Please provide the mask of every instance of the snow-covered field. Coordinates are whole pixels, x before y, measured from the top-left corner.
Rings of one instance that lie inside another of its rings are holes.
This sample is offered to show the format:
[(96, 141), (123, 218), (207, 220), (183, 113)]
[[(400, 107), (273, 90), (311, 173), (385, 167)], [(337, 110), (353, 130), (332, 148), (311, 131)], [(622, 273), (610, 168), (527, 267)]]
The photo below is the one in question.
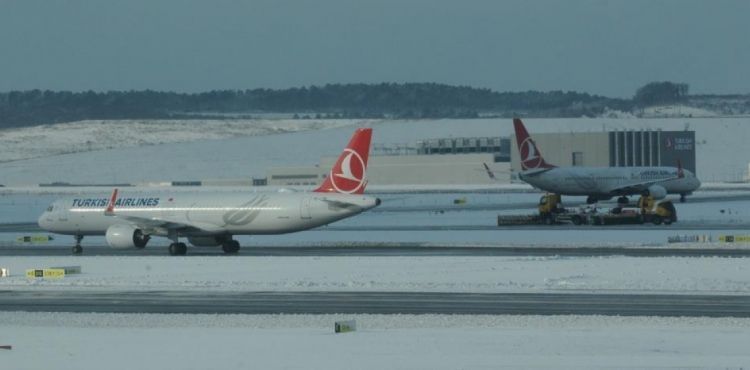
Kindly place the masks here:
[(0, 162), (5, 162), (73, 153), (109, 150), (113, 149), (199, 141), (219, 140), (229, 138), (275, 134), (349, 126), (362, 121), (346, 120), (228, 120), (93, 120), (0, 130)]
[[(624, 256), (580, 258), (558, 257), (270, 257), (216, 256), (182, 258), (168, 257), (92, 257), (66, 256), (62, 257), (3, 257), (0, 266), (11, 269), (12, 277), (0, 279), (0, 289), (88, 289), (94, 291), (109, 290), (215, 290), (242, 291), (416, 291), (439, 292), (557, 292), (563, 291), (612, 292), (667, 292), (691, 294), (750, 294), (750, 267), (744, 258), (636, 258)], [(34, 280), (25, 278), (25, 269), (80, 265), (83, 271), (81, 275), (71, 275), (59, 280)]]
[[(732, 319), (566, 316), (537, 317), (533, 316), (353, 315), (349, 316), (241, 315), (150, 315), (0, 312), (0, 345), (9, 344), (14, 348), (10, 351), (0, 350), (0, 367), (13, 370), (40, 369), (217, 369), (480, 369), (553, 368), (557, 369), (648, 368), (746, 368), (750, 362), (747, 345), (750, 341), (750, 319)], [(333, 334), (333, 322), (342, 319), (356, 319), (359, 331), (343, 334)]]
[[(268, 167), (318, 164), (320, 156), (337, 155), (350, 136), (353, 126), (368, 125), (374, 128), (373, 142), (383, 144), (412, 143), (422, 139), (472, 136), (508, 136), (513, 132), (510, 119), (484, 119), (458, 120), (437, 120), (400, 121), (396, 120), (374, 121), (331, 120), (322, 122), (318, 128), (330, 128), (325, 130), (313, 129), (316, 121), (258, 121), (269, 126), (261, 133), (290, 132), (258, 136), (236, 137), (236, 131), (217, 139), (186, 142), (186, 137), (217, 137), (209, 125), (181, 126), (177, 129), (161, 131), (157, 134), (145, 133), (134, 128), (128, 134), (104, 136), (100, 139), (93, 133), (108, 125), (97, 122), (88, 123), (77, 136), (83, 137), (74, 145), (70, 143), (71, 135), (54, 132), (53, 126), (31, 129), (30, 134), (16, 133), (13, 140), (0, 136), (0, 147), (14, 148), (0, 154), (0, 169), (0, 183), (7, 185), (28, 185), (46, 182), (99, 183), (218, 179), (247, 179), (253, 177), (265, 177)], [(577, 118), (573, 119), (529, 119), (525, 121), (532, 132), (555, 132), (652, 129), (675, 130), (691, 129), (696, 131), (697, 171), (702, 181), (740, 181), (746, 173), (750, 159), (750, 147), (745, 142), (750, 135), (750, 118), (676, 118), (672, 119), (600, 118)], [(86, 153), (90, 144), (94, 148), (114, 148)], [(22, 160), (16, 158), (47, 157)], [(248, 127), (255, 125), (255, 121), (249, 121)], [(157, 144), (161, 142), (165, 144), (138, 146), (142, 144)], [(259, 135), (250, 130), (248, 135)], [(286, 130), (289, 125), (296, 128)]]

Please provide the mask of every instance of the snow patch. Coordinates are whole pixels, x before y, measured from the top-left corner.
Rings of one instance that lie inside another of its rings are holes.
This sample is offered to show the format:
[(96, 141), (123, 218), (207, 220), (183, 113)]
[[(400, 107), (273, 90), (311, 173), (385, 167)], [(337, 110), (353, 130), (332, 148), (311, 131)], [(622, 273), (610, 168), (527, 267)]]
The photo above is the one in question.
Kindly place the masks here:
[(362, 121), (354, 120), (260, 120), (255, 119), (245, 120), (202, 120), (89, 120), (66, 123), (0, 130), (0, 162), (5, 162), (74, 153), (166, 144), (171, 143), (180, 143), (204, 140), (219, 140), (228, 138), (266, 135), (349, 126)]

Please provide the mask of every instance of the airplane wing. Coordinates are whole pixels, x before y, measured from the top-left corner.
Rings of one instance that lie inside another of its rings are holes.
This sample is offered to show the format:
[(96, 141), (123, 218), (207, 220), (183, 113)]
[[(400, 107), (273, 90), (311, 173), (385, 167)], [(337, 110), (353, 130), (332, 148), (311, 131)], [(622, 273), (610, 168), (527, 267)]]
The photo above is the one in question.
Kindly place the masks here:
[(496, 181), (497, 181), (496, 177), (494, 173), (489, 167), (487, 164), (483, 162), (483, 165), (488, 176), (491, 180)]
[(607, 192), (612, 194), (623, 195), (638, 193), (640, 193), (648, 189), (649, 187), (658, 183), (677, 179), (684, 178), (684, 172), (680, 161), (678, 159), (678, 170), (675, 176), (664, 178), (632, 183), (620, 186), (613, 187), (610, 189), (606, 189)]
[[(521, 172), (524, 176), (535, 176), (553, 169), (555, 167), (549, 167), (547, 168), (539, 168), (535, 169), (525, 170)], [(484, 171), (490, 179), (494, 181), (498, 181), (494, 173), (489, 167), (486, 163), (483, 162)]]
[(223, 233), (225, 230), (216, 225), (212, 224), (192, 221), (188, 222), (177, 220), (171, 220), (167, 218), (155, 217), (144, 217), (120, 214), (115, 212), (114, 207), (116, 203), (118, 194), (118, 189), (114, 189), (107, 207), (105, 211), (105, 215), (125, 220), (136, 225), (140, 228), (146, 230), (154, 230), (158, 229), (184, 231), (195, 231), (213, 233)]
[(641, 193), (646, 190), (651, 186), (659, 182), (668, 181), (674, 178), (665, 178), (667, 179), (662, 179), (651, 181), (646, 182), (634, 183), (616, 187), (613, 187), (609, 189), (605, 189), (605, 193), (620, 195), (625, 195)]
[(185, 232), (196, 232), (219, 233), (225, 232), (226, 230), (216, 225), (207, 223), (196, 222), (192, 221), (188, 222), (175, 221), (161, 218), (147, 218), (135, 216), (130, 216), (118, 214), (115, 214), (111, 216), (125, 220), (138, 226), (142, 229), (147, 230), (163, 229), (170, 230), (175, 230)]

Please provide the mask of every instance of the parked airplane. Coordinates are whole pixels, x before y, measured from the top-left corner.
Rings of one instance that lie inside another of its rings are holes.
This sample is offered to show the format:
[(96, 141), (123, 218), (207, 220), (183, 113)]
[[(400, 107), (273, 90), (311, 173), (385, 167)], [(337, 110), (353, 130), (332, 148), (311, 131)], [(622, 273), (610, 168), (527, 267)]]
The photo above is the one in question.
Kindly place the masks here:
[(281, 234), (310, 229), (358, 214), (380, 204), (380, 199), (362, 195), (367, 184), (366, 173), (372, 129), (363, 128), (357, 130), (320, 187), (311, 192), (239, 193), (184, 193), (126, 194), (115, 189), (110, 197), (85, 196), (54, 201), (38, 220), (39, 227), (54, 233), (75, 235), (76, 244), (72, 251), (77, 254), (82, 252), (81, 241), (85, 235), (104, 235), (109, 246), (116, 248), (144, 248), (152, 236), (163, 236), (170, 239), (169, 254), (174, 255), (185, 255), (187, 245), (178, 241), (179, 237), (186, 237), (193, 246), (221, 246), (225, 253), (237, 253), (240, 247), (232, 235)]
[(668, 194), (679, 194), (681, 203), (685, 201), (685, 197), (700, 187), (701, 183), (689, 170), (683, 170), (678, 161), (678, 167), (557, 167), (546, 162), (537, 146), (526, 130), (521, 120), (516, 117), (513, 121), (520, 158), (522, 170), (519, 174), (519, 178), (533, 186), (546, 191), (562, 195), (570, 195), (587, 196), (587, 203), (591, 204), (601, 200), (607, 200), (619, 195), (618, 203), (628, 203), (627, 195), (647, 194), (657, 199), (663, 199)]

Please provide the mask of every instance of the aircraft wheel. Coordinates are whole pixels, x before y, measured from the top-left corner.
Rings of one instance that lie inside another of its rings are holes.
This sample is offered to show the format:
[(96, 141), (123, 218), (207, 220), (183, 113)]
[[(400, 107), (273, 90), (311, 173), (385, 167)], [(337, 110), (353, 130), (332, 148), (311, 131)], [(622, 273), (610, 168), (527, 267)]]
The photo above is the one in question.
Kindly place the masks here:
[(680, 201), (681, 203), (685, 203), (686, 201), (686, 195), (682, 194), (680, 196)]
[(186, 244), (182, 243), (171, 243), (169, 247), (169, 251), (170, 255), (185, 255), (187, 250)]
[(222, 247), (223, 251), (227, 254), (231, 254), (236, 253), (240, 250), (240, 245), (238, 241), (234, 240), (230, 240), (222, 244)]
[(82, 254), (83, 250), (82, 247), (77, 245), (77, 246), (72, 247), (72, 252), (73, 254), (78, 255)]

